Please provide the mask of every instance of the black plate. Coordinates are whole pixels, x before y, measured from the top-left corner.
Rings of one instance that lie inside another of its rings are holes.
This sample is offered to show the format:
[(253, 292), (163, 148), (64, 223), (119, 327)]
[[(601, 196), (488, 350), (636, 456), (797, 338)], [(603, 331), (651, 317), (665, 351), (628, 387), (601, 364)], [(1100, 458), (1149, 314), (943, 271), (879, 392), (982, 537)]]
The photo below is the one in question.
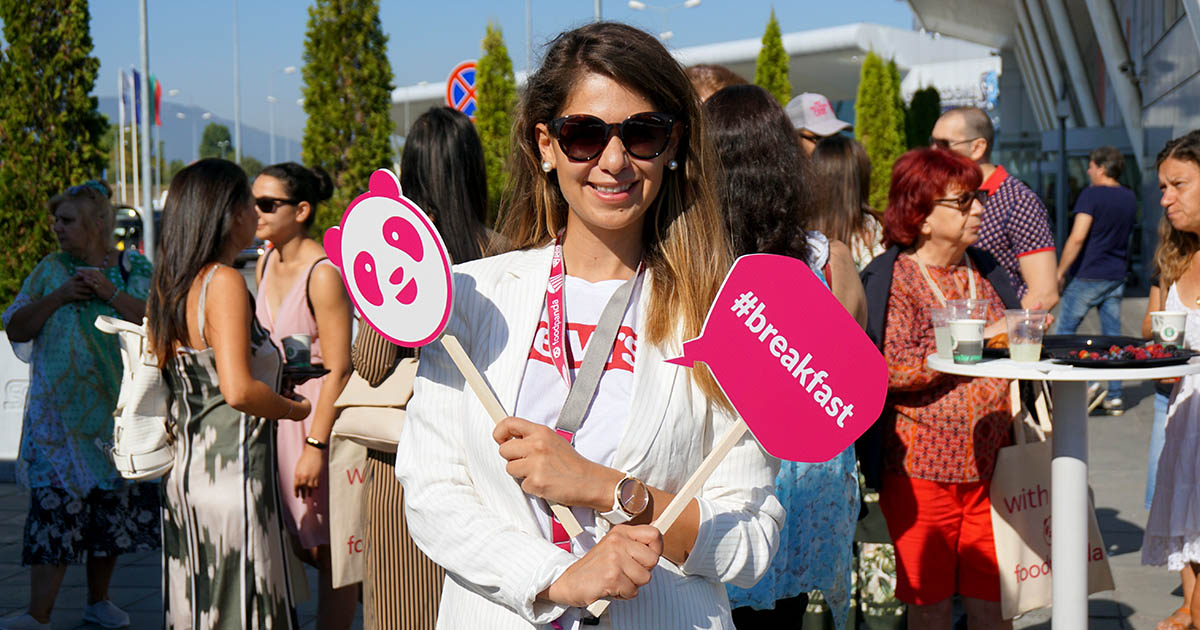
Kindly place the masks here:
[(1194, 351), (1183, 349), (1184, 355), (1175, 357), (1122, 360), (1088, 359), (1072, 358), (1069, 351), (1063, 351), (1060, 355), (1052, 352), (1052, 356), (1057, 362), (1079, 367), (1116, 369), (1123, 368), (1146, 368), (1170, 366), (1185, 363), (1190, 359), (1199, 354)]
[(1106, 351), (1110, 347), (1114, 345), (1121, 347), (1128, 345), (1143, 346), (1151, 340), (1136, 337), (1126, 336), (1080, 335), (1045, 335), (1043, 342), (1043, 349), (1048, 350), (1073, 349), (1077, 351), (1085, 349), (1093, 349)]
[[(1121, 347), (1128, 345), (1143, 346), (1151, 340), (1127, 336), (1084, 335), (1045, 335), (1043, 341), (1041, 359), (1052, 358), (1056, 359), (1072, 350), (1076, 353), (1080, 350), (1086, 349), (1106, 352), (1108, 348), (1114, 345)], [(982, 354), (983, 358), (1009, 358), (1009, 352), (1007, 348), (985, 348)], [(1100, 361), (1087, 360), (1089, 366)], [(1133, 361), (1139, 366), (1145, 365), (1145, 362)]]
[(1181, 364), (1199, 354), (1191, 350), (1181, 349), (1183, 355), (1164, 358), (1117, 360), (1095, 359), (1082, 359), (1077, 356), (1078, 351), (1086, 349), (1104, 353), (1113, 345), (1123, 347), (1127, 345), (1143, 346), (1151, 341), (1147, 339), (1122, 336), (1051, 335), (1044, 338), (1043, 355), (1048, 355), (1058, 362), (1078, 367), (1118, 369), (1125, 368), (1143, 368), (1162, 367)]
[(301, 384), (309, 380), (323, 376), (331, 372), (320, 364), (308, 365), (293, 365), (285, 364), (283, 368), (283, 375), (289, 379), (294, 384)]

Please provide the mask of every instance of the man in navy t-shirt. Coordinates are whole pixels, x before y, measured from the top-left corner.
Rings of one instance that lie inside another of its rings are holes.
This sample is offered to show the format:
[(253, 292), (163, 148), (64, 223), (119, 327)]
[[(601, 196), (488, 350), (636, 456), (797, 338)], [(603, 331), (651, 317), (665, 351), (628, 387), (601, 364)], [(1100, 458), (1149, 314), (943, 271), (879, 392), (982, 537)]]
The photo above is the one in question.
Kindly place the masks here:
[[(1130, 236), (1136, 221), (1137, 199), (1132, 191), (1117, 182), (1123, 170), (1125, 159), (1115, 147), (1105, 146), (1093, 150), (1089, 156), (1088, 174), (1091, 186), (1083, 190), (1076, 201), (1074, 222), (1057, 267), (1057, 276), (1060, 288), (1069, 274), (1071, 278), (1062, 295), (1057, 330), (1059, 334), (1073, 334), (1086, 313), (1093, 307), (1098, 307), (1102, 333), (1108, 336), (1121, 334), (1120, 307), (1126, 275)], [(1123, 411), (1120, 381), (1112, 381), (1103, 407), (1116, 415)]]

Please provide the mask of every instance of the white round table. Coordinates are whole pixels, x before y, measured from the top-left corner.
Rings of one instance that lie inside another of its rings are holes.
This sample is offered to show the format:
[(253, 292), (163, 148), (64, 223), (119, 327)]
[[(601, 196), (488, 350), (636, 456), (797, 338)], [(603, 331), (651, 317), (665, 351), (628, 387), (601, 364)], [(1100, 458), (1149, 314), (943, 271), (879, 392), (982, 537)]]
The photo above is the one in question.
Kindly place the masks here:
[(1054, 429), (1052, 475), (1052, 553), (1053, 581), (1052, 629), (1057, 630), (1086, 628), (1088, 624), (1087, 603), (1088, 474), (1087, 463), (1087, 381), (1127, 381), (1171, 378), (1200, 373), (1200, 356), (1180, 365), (1151, 368), (1102, 369), (1074, 367), (1045, 360), (1037, 362), (1016, 362), (1010, 359), (993, 359), (974, 364), (959, 364), (932, 354), (927, 360), (928, 367), (936, 371), (965, 376), (1052, 381), (1054, 409)]

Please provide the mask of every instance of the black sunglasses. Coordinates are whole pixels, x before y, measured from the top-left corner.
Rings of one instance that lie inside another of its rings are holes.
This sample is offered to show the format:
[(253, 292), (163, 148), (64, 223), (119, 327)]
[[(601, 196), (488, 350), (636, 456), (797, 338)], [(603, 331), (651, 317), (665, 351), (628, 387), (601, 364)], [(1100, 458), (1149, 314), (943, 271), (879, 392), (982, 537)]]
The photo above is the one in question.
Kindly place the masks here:
[(968, 213), (971, 209), (973, 202), (977, 200), (981, 204), (985, 204), (988, 198), (988, 193), (984, 190), (977, 190), (965, 193), (954, 198), (941, 198), (933, 200), (935, 203), (951, 205), (964, 214)]
[(627, 152), (635, 158), (647, 160), (655, 158), (662, 154), (669, 144), (671, 132), (676, 120), (673, 116), (654, 112), (645, 112), (632, 115), (620, 123), (607, 123), (595, 116), (580, 114), (562, 117), (549, 122), (550, 133), (556, 137), (562, 150), (568, 159), (579, 162), (590, 161), (601, 155), (614, 133), (620, 138)]
[(265, 214), (269, 214), (273, 213), (282, 205), (293, 205), (298, 204), (299, 200), (264, 197), (260, 197), (255, 199), (255, 205), (259, 211)]
[(931, 137), (929, 139), (929, 146), (945, 150), (949, 150), (956, 145), (971, 142), (980, 138), (978, 137), (952, 141), (946, 139)]

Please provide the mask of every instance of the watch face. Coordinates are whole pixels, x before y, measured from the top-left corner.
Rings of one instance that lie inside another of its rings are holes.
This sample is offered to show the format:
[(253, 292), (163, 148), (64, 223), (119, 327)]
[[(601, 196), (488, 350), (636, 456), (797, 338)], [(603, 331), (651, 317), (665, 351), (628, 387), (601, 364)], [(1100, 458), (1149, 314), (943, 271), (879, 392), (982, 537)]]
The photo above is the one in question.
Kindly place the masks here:
[(646, 508), (648, 501), (648, 493), (644, 484), (639, 480), (631, 477), (626, 479), (621, 483), (620, 492), (620, 506), (627, 513), (633, 516), (637, 516)]

